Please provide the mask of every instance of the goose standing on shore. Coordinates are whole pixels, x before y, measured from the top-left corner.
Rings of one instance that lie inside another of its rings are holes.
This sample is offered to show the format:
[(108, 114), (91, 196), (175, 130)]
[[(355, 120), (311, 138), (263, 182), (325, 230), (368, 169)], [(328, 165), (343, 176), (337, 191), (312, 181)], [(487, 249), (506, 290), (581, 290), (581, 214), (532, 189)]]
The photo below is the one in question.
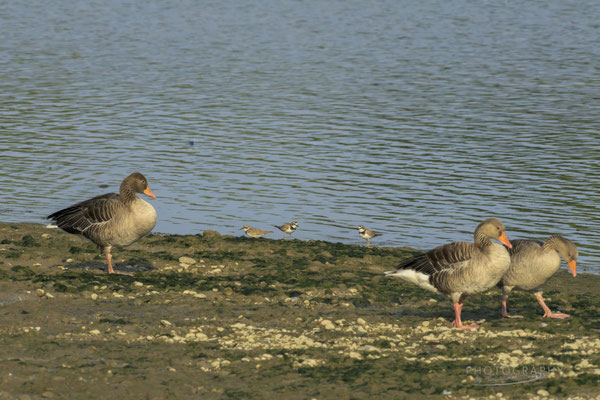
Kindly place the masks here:
[(108, 273), (114, 273), (111, 252), (112, 246), (128, 246), (147, 234), (154, 228), (157, 218), (156, 212), (152, 205), (138, 197), (136, 193), (143, 193), (153, 198), (157, 198), (148, 186), (146, 178), (141, 174), (136, 172), (128, 176), (121, 182), (119, 194), (113, 193), (104, 194), (76, 204), (56, 212), (47, 217), (60, 228), (69, 233), (82, 235), (97, 245), (101, 251), (105, 252), (108, 268)]
[(569, 314), (559, 313), (553, 313), (545, 303), (542, 296), (544, 283), (558, 271), (561, 262), (560, 257), (567, 263), (573, 276), (576, 277), (576, 261), (578, 257), (578, 251), (575, 244), (570, 240), (557, 236), (552, 236), (544, 242), (533, 240), (516, 240), (512, 242), (513, 246), (509, 251), (511, 258), (511, 264), (508, 270), (498, 285), (502, 290), (502, 316), (512, 318), (523, 318), (519, 315), (509, 315), (507, 311), (507, 299), (514, 287), (532, 292), (544, 311), (543, 317), (562, 319), (569, 318)]
[(402, 278), (432, 292), (449, 296), (452, 300), (455, 313), (455, 319), (452, 323), (456, 328), (467, 329), (475, 329), (480, 327), (476, 324), (462, 325), (461, 314), (464, 299), (469, 295), (485, 291), (497, 284), (510, 266), (510, 256), (505, 247), (489, 239), (495, 239), (509, 247), (512, 247), (506, 235), (504, 226), (497, 218), (490, 218), (479, 224), (474, 233), (474, 243), (462, 242), (455, 242), (437, 247), (423, 254), (410, 258), (399, 265), (396, 270), (385, 272), (386, 276)]

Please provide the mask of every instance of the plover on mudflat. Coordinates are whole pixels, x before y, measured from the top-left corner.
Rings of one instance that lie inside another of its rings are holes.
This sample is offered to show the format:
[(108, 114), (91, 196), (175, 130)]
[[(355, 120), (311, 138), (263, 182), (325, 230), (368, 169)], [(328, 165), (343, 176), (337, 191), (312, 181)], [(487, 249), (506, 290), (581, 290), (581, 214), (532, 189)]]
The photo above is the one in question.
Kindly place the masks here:
[(298, 225), (297, 221), (292, 221), (294, 222), (284, 224), (280, 226), (273, 225), (280, 230), (284, 233), (284, 240), (285, 238), (285, 234), (289, 234), (291, 238), (291, 234), (296, 230)]
[(358, 228), (359, 234), (361, 237), (367, 240), (367, 247), (370, 247), (370, 239), (381, 235), (382, 234), (376, 233), (366, 228), (362, 225), (361, 224)]
[(265, 235), (266, 234), (273, 232), (271, 231), (266, 231), (256, 228), (252, 228), (246, 225), (241, 228), (242, 229), (243, 229), (247, 235), (253, 238), (259, 238)]

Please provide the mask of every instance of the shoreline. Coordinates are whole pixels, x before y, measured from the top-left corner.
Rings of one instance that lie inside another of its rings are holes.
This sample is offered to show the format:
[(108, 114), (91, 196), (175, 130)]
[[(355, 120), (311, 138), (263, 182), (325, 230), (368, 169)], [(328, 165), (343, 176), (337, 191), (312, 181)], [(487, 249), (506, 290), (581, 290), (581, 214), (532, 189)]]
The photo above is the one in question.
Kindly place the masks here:
[[(141, 270), (133, 276), (107, 276), (105, 262), (91, 242), (40, 224), (0, 223), (0, 302), (2, 306), (0, 394), (37, 398), (100, 397), (107, 389), (124, 398), (160, 397), (195, 398), (267, 398), (275, 393), (286, 398), (494, 398), (547, 397), (596, 398), (600, 376), (600, 318), (598, 313), (600, 276), (584, 272), (574, 278), (562, 269), (546, 284), (545, 297), (549, 306), (571, 314), (569, 320), (545, 320), (532, 294), (515, 290), (511, 296), (511, 310), (526, 316), (521, 320), (500, 318), (500, 289), (467, 298), (462, 319), (480, 323), (483, 328), (472, 333), (451, 329), (452, 308), (449, 300), (397, 279), (386, 278), (381, 274), (418, 250), (406, 248), (384, 248), (315, 241), (256, 239), (221, 235), (211, 231), (195, 235), (151, 234), (126, 249), (113, 249), (113, 260)], [(63, 397), (65, 382), (69, 383), (69, 396)]]

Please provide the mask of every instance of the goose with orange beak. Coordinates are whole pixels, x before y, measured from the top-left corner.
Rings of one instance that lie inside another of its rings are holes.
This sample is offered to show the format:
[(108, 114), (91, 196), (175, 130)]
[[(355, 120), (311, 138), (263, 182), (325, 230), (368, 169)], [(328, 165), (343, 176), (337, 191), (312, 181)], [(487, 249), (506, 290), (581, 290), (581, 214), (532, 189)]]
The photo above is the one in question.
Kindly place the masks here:
[(416, 284), (423, 288), (439, 294), (449, 296), (452, 300), (455, 313), (455, 318), (452, 323), (456, 328), (465, 329), (475, 329), (480, 327), (476, 324), (464, 325), (461, 319), (461, 314), (464, 300), (467, 296), (485, 291), (496, 285), (510, 267), (510, 256), (505, 247), (490, 240), (494, 239), (511, 248), (511, 244), (506, 235), (504, 226), (497, 218), (490, 218), (480, 223), (474, 233), (474, 243), (464, 242), (455, 242), (437, 247), (425, 253), (406, 260), (399, 265), (396, 270), (385, 272), (388, 277), (397, 277)]
[(512, 318), (523, 318), (519, 315), (509, 315), (507, 309), (507, 300), (510, 293), (514, 288), (522, 289), (532, 292), (544, 311), (543, 317), (562, 319), (569, 318), (568, 314), (552, 312), (545, 303), (542, 296), (544, 283), (559, 270), (562, 258), (567, 264), (573, 276), (576, 277), (576, 261), (578, 257), (578, 251), (576, 245), (568, 239), (558, 236), (551, 236), (544, 242), (533, 240), (516, 240), (512, 242), (513, 246), (509, 251), (511, 258), (511, 265), (502, 279), (497, 285), (502, 288), (502, 316)]
[(112, 257), (111, 252), (112, 246), (128, 246), (151, 232), (156, 223), (157, 217), (156, 211), (152, 205), (138, 197), (137, 193), (142, 193), (153, 198), (157, 198), (149, 188), (146, 178), (141, 174), (136, 172), (128, 176), (121, 182), (119, 194), (115, 193), (104, 194), (76, 204), (56, 212), (46, 217), (66, 232), (83, 236), (97, 245), (101, 252), (105, 252), (109, 274), (115, 273), (111, 261)]

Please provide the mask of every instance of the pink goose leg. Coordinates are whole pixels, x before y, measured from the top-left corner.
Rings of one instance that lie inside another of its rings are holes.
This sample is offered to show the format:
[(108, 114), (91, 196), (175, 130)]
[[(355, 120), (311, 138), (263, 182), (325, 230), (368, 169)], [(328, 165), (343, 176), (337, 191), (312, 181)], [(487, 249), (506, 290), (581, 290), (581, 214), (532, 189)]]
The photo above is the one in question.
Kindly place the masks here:
[(454, 303), (453, 305), (455, 312), (455, 319), (452, 323), (453, 326), (460, 329), (476, 329), (480, 327), (480, 326), (474, 323), (470, 325), (464, 325), (462, 324), (461, 315), (463, 304), (464, 303)]
[(502, 309), (501, 313), (503, 317), (512, 318), (523, 318), (523, 316), (519, 315), (509, 315), (507, 311), (507, 304), (508, 294), (503, 294), (502, 297)]
[(112, 256), (108, 251), (106, 254), (106, 256), (108, 267), (108, 273), (111, 274), (115, 273), (111, 262)]
[(543, 299), (542, 294), (543, 293), (539, 292), (534, 295), (543, 309), (545, 313), (544, 313), (543, 317), (555, 318), (560, 319), (564, 319), (570, 317), (570, 315), (563, 313), (553, 313), (545, 303)]

